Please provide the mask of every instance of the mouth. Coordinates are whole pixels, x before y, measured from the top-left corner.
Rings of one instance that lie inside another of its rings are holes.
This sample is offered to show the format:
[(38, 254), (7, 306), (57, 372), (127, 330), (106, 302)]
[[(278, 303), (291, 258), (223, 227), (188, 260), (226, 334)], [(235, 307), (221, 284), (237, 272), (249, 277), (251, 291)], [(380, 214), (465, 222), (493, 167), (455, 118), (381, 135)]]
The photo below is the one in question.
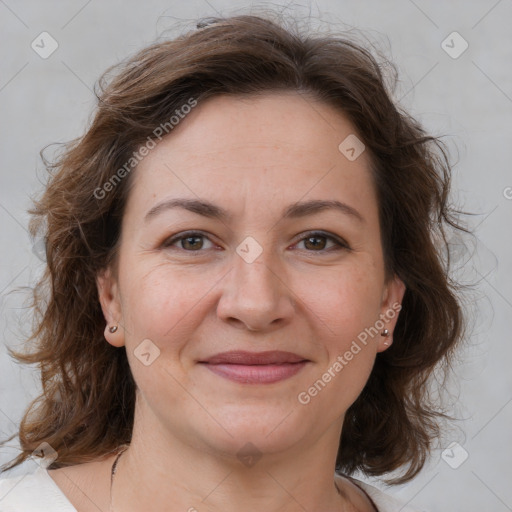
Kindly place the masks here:
[(310, 361), (299, 355), (289, 352), (278, 351), (258, 352), (232, 351), (217, 354), (203, 361), (199, 361), (199, 364), (203, 365), (209, 370), (222, 377), (235, 382), (249, 384), (268, 384), (287, 379), (297, 374)]

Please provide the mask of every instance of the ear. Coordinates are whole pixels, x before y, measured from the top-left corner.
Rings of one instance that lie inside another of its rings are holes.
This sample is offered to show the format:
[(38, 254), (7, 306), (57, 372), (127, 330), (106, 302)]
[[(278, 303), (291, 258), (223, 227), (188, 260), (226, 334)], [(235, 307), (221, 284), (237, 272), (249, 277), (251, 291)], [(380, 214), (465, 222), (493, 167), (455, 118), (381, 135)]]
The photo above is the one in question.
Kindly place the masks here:
[(384, 324), (381, 332), (387, 330), (389, 334), (386, 336), (379, 336), (377, 352), (381, 352), (389, 348), (393, 341), (393, 334), (398, 318), (403, 298), (406, 288), (404, 282), (396, 275), (386, 283), (383, 294), (381, 305), (380, 321)]
[[(107, 342), (116, 347), (124, 346), (125, 342), (124, 322), (123, 322), (121, 302), (119, 292), (119, 287), (117, 282), (113, 275), (111, 268), (109, 268), (100, 272), (97, 276), (96, 280), (99, 299), (106, 322), (105, 333), (105, 338)], [(111, 332), (110, 328), (116, 328), (115, 332)]]

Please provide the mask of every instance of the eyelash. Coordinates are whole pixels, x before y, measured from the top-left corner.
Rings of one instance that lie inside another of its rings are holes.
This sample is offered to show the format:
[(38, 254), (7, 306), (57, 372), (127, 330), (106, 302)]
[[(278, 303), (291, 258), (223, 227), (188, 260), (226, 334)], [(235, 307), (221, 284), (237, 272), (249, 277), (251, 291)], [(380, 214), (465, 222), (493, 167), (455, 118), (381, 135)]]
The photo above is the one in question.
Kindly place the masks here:
[[(296, 243), (299, 243), (310, 238), (325, 238), (335, 243), (337, 247), (333, 247), (316, 251), (314, 250), (306, 250), (307, 252), (314, 253), (326, 253), (331, 252), (334, 250), (351, 250), (350, 246), (344, 240), (333, 235), (318, 231), (312, 231), (307, 233)], [(162, 245), (163, 248), (171, 248), (175, 243), (188, 238), (199, 237), (207, 238), (209, 240), (208, 236), (202, 232), (198, 231), (190, 231), (177, 234), (165, 240)], [(201, 249), (195, 251), (179, 248), (179, 250), (191, 253), (200, 253), (205, 251)]]

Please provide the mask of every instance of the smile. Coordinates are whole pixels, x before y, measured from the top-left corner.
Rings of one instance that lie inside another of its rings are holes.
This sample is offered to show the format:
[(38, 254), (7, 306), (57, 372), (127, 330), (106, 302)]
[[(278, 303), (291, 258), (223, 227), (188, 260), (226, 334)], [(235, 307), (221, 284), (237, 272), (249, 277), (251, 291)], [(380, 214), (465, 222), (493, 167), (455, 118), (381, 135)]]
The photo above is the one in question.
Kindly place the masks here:
[(248, 365), (226, 364), (212, 364), (204, 363), (209, 370), (218, 375), (225, 378), (240, 383), (255, 384), (274, 383), (289, 378), (296, 374), (306, 365), (307, 361), (296, 363), (288, 363), (269, 365)]
[(299, 355), (288, 352), (276, 351), (256, 353), (237, 351), (218, 354), (205, 361), (200, 361), (200, 363), (217, 375), (235, 382), (249, 384), (269, 384), (287, 379), (297, 374), (309, 361)]

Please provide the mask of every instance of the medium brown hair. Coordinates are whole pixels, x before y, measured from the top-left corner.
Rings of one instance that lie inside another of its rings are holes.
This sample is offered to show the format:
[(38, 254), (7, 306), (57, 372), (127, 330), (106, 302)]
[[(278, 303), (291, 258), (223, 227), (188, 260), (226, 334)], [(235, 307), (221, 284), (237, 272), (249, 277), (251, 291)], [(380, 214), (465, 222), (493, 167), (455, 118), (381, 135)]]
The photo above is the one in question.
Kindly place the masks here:
[(32, 350), (12, 354), (21, 362), (39, 364), (43, 393), (29, 407), (19, 427), (21, 453), (3, 469), (9, 469), (26, 460), (40, 443), (47, 442), (59, 454), (51, 469), (98, 459), (131, 440), (136, 388), (124, 350), (116, 349), (104, 340), (105, 321), (98, 298), (95, 276), (109, 265), (115, 265), (123, 213), (131, 182), (130, 175), (116, 181), (100, 199), (95, 191), (105, 188), (161, 124), (193, 97), (198, 102), (219, 95), (246, 95), (277, 91), (295, 91), (309, 94), (347, 116), (369, 151), (377, 194), (385, 264), (388, 277), (396, 274), (407, 285), (391, 348), (377, 355), (374, 368), (360, 396), (346, 413), (336, 467), (349, 475), (357, 470), (375, 476), (405, 468), (402, 475), (389, 483), (401, 483), (411, 479), (422, 469), (434, 441), (440, 434), (440, 420), (448, 417), (433, 400), (428, 387), (436, 370), (446, 371), (463, 335), (463, 314), (455, 283), (450, 280), (446, 248), (445, 226), (460, 228), (448, 203), (450, 167), (445, 146), (435, 137), (427, 135), (419, 124), (394, 103), (381, 66), (396, 73), (388, 61), (379, 62), (370, 50), (343, 35), (305, 34), (272, 16), (241, 16), (210, 18), (193, 30), (172, 40), (158, 41), (104, 74), (97, 92), (98, 104), (93, 121), (84, 136), (68, 143), (53, 163), (46, 162), (50, 173), (45, 191), (35, 204), (29, 229), (34, 236), (44, 228), (47, 268), (34, 290), (35, 325), (30, 339)]

